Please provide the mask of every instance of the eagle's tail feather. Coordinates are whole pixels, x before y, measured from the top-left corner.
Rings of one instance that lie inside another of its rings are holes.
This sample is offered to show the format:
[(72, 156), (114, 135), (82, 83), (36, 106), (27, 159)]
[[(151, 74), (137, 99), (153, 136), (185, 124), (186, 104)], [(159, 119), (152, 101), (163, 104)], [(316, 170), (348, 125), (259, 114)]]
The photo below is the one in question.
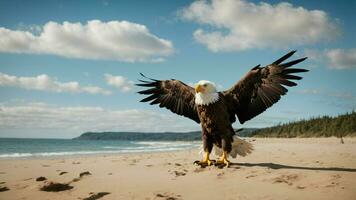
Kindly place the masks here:
[(243, 157), (249, 154), (251, 154), (254, 149), (252, 144), (236, 136), (233, 137), (232, 149), (230, 153), (230, 156), (234, 158), (236, 158), (237, 155), (239, 155)]

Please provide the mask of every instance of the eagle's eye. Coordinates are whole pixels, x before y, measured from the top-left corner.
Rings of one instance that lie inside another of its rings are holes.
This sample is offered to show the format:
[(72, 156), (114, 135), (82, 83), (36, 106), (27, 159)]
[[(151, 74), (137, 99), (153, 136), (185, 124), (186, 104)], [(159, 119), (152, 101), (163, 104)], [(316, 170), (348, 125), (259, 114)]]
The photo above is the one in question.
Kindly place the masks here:
[(207, 84), (203, 84), (203, 87), (207, 87)]

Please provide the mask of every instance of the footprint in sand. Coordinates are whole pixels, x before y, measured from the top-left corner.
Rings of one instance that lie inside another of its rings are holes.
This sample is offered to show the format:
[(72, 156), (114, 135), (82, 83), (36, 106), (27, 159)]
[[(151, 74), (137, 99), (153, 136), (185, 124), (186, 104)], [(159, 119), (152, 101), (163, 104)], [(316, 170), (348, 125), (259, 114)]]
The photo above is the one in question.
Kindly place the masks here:
[(89, 193), (90, 195), (89, 197), (82, 199), (85, 200), (96, 200), (101, 198), (105, 196), (111, 194), (108, 192), (100, 192), (95, 194), (93, 193)]
[(23, 189), (27, 188), (29, 185), (16, 184), (15, 187), (15, 188), (20, 190)]
[(195, 173), (199, 173), (204, 171), (204, 168), (197, 168), (192, 171)]
[(257, 175), (258, 171), (254, 170), (250, 172), (245, 178), (247, 179), (259, 176)]
[(91, 175), (92, 174), (88, 171), (87, 171), (80, 173), (79, 177), (72, 179), (72, 181), (68, 183), (74, 182), (78, 182), (79, 181), (85, 176)]
[(186, 174), (186, 172), (175, 171), (172, 173), (174, 173), (176, 177), (183, 176), (187, 175)]
[(245, 177), (247, 179), (252, 178), (258, 176), (255, 174), (251, 174), (253, 175), (249, 175)]
[(299, 179), (299, 175), (295, 174), (290, 174), (288, 175), (282, 175), (278, 177), (272, 179), (273, 181), (273, 183), (285, 183), (289, 185), (293, 185), (295, 181)]
[(326, 186), (325, 184), (325, 187), (334, 187), (339, 185), (340, 184), (338, 180), (343, 177), (339, 174), (335, 174), (331, 176), (330, 183), (329, 182)]
[(166, 193), (160, 194), (162, 193), (157, 193), (154, 199), (158, 199), (171, 200), (179, 200), (181, 199), (181, 195), (176, 195), (172, 193)]
[(225, 173), (226, 172), (221, 172), (217, 174), (217, 178), (219, 179), (223, 178), (223, 177)]
[(69, 173), (64, 171), (62, 172), (60, 172), (59, 175), (63, 175)]

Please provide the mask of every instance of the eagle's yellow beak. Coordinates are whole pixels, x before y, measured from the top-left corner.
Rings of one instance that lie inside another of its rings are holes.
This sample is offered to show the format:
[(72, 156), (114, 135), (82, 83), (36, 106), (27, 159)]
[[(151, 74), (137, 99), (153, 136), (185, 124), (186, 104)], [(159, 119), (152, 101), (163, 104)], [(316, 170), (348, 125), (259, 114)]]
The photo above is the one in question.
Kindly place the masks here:
[(195, 92), (197, 93), (202, 92), (204, 92), (204, 89), (201, 85), (197, 84), (195, 88)]

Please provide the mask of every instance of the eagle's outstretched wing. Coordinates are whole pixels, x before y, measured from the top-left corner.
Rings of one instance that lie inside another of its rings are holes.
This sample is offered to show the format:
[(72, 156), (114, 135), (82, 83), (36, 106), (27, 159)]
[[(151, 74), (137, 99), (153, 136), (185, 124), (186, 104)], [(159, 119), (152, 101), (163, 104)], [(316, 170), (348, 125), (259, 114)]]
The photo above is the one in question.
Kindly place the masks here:
[(292, 87), (298, 85), (290, 80), (299, 80), (303, 78), (293, 74), (297, 73), (309, 71), (305, 69), (289, 68), (292, 66), (300, 62), (304, 61), (307, 57), (284, 63), (281, 63), (294, 54), (297, 51), (292, 51), (271, 64), (261, 68), (259, 65), (251, 69), (240, 81), (227, 91), (223, 91), (222, 93), (227, 104), (230, 115), (230, 119), (233, 123), (236, 120), (235, 115), (237, 116), (241, 124), (248, 120), (249, 120), (263, 112), (279, 100), (281, 96), (286, 94), (288, 90), (283, 86), (288, 86)]
[(141, 100), (141, 102), (147, 102), (151, 101), (150, 104), (153, 105), (158, 103), (160, 107), (164, 107), (179, 115), (187, 117), (193, 120), (198, 123), (200, 123), (199, 117), (196, 108), (194, 98), (195, 100), (195, 92), (193, 88), (178, 80), (173, 79), (169, 80), (157, 80), (145, 77), (142, 73), (141, 75), (146, 78), (150, 81), (144, 80), (138, 80), (142, 83), (135, 84), (138, 86), (149, 87), (149, 89), (137, 92), (140, 94), (151, 95)]

